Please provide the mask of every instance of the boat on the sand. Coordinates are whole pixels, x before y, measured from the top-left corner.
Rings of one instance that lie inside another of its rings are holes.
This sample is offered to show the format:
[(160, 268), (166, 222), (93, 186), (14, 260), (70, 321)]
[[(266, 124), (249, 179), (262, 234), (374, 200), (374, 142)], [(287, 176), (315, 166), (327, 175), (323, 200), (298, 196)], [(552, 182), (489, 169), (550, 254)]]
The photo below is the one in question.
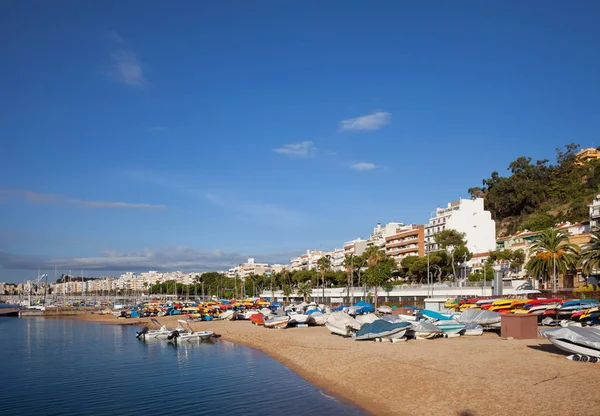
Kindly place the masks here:
[(356, 340), (373, 340), (378, 338), (385, 339), (398, 339), (403, 338), (407, 330), (411, 328), (411, 324), (408, 322), (403, 322), (393, 323), (380, 319), (373, 322), (363, 324), (353, 337)]
[(592, 357), (600, 358), (600, 328), (590, 327), (567, 326), (567, 327), (550, 328), (540, 329), (539, 334), (550, 341), (553, 345), (562, 350), (573, 354), (577, 354)]
[(277, 328), (281, 329), (286, 327), (287, 326), (290, 319), (290, 317), (288, 316), (284, 316), (272, 315), (264, 318), (263, 325), (267, 328)]
[(360, 330), (361, 324), (345, 312), (332, 312), (328, 317), (325, 326), (334, 334), (340, 335), (346, 337), (351, 336), (354, 332)]

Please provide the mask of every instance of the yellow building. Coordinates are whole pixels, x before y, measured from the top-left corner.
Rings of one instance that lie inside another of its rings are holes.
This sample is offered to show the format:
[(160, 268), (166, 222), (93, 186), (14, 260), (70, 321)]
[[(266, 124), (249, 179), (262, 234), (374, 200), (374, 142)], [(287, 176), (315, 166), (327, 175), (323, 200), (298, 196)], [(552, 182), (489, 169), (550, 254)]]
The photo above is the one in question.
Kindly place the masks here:
[(592, 160), (596, 160), (600, 159), (600, 151), (594, 148), (587, 148), (579, 151), (575, 157), (575, 163), (580, 166)]

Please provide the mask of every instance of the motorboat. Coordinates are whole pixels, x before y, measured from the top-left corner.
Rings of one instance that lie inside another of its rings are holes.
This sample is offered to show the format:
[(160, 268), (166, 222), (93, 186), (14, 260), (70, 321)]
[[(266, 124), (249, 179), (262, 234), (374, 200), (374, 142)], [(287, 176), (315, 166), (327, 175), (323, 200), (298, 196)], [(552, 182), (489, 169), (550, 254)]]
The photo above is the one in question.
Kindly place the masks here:
[(414, 320), (415, 319), (408, 320), (410, 319), (405, 319), (403, 316), (399, 315), (385, 315), (379, 318), (388, 322), (393, 323), (404, 322), (409, 321), (413, 322)]
[(261, 313), (259, 312), (255, 312), (249, 316), (249, 320), (252, 321), (253, 324), (258, 325), (264, 325), (265, 316)]
[(403, 338), (407, 331), (411, 328), (411, 324), (408, 322), (404, 322), (392, 323), (378, 318), (376, 321), (363, 324), (357, 332), (353, 336), (354, 340), (374, 340), (378, 338), (385, 339), (398, 339)]
[(232, 320), (236, 319), (238, 313), (235, 311), (231, 309), (229, 309), (220, 314), (219, 318), (222, 320)]
[(187, 324), (187, 322), (182, 320), (178, 320), (179, 327), (170, 329), (163, 325), (157, 320), (154, 318), (150, 318), (151, 322), (159, 327), (159, 329), (153, 330), (149, 330), (148, 327), (144, 327), (141, 332), (137, 332), (136, 337), (139, 339), (149, 340), (153, 339), (162, 340), (167, 340), (175, 332), (182, 333), (186, 333), (186, 328), (181, 324)]
[(383, 314), (391, 314), (393, 310), (392, 309), (390, 306), (382, 305), (384, 306), (379, 306), (377, 309), (377, 311)]
[(443, 335), (443, 331), (436, 325), (426, 320), (421, 320), (421, 321), (410, 323), (413, 325), (407, 333), (407, 334), (418, 339), (430, 339), (438, 337)]
[(332, 312), (327, 318), (325, 325), (333, 334), (335, 334), (347, 337), (352, 335), (356, 331), (357, 331), (361, 328), (361, 324), (348, 314), (344, 312)]
[(461, 334), (464, 330), (466, 325), (455, 321), (439, 321), (434, 323), (436, 325), (443, 331), (444, 336), (457, 336)]
[(266, 317), (270, 316), (272, 314), (272, 310), (268, 308), (261, 308), (259, 312), (265, 316)]
[(469, 324), (465, 324), (464, 330), (461, 335), (470, 336), (480, 336), (482, 335), (484, 331), (483, 326), (475, 323), (467, 323)]
[(185, 331), (181, 332), (176, 329), (171, 336), (166, 339), (178, 342), (193, 341), (205, 341), (210, 340), (214, 333), (213, 331), (194, 331), (191, 327), (187, 321), (179, 320), (178, 321), (181, 325), (185, 325)]
[(328, 316), (319, 311), (313, 311), (309, 316), (311, 317), (314, 324), (314, 325), (318, 325), (321, 326), (325, 325)]
[(363, 301), (359, 301), (354, 305), (349, 307), (348, 310), (348, 314), (353, 315), (358, 315), (367, 313), (371, 313), (375, 312), (375, 308), (369, 303)]
[(285, 316), (271, 315), (273, 316), (265, 317), (264, 320), (264, 326), (267, 328), (277, 328), (281, 329), (287, 327), (290, 318), (291, 317), (283, 315)]
[(555, 346), (560, 349), (569, 353), (600, 358), (600, 328), (588, 327), (566, 326), (568, 327), (551, 328), (539, 329), (540, 335), (549, 340)]
[(315, 321), (312, 315), (293, 312), (289, 312), (289, 318), (290, 322), (294, 321), (296, 323), (301, 325), (305, 324), (310, 325), (315, 325)]
[(480, 325), (484, 328), (499, 328), (501, 321), (501, 314), (497, 312), (487, 310), (465, 309), (456, 319), (458, 323), (467, 324), (476, 324)]
[(358, 315), (354, 318), (362, 325), (363, 324), (371, 323), (379, 319), (381, 319), (374, 314), (372, 313), (368, 313), (366, 314), (362, 315)]
[(439, 312), (431, 310), (426, 309), (422, 309), (417, 313), (433, 321), (439, 321), (452, 320), (455, 316), (459, 316), (458, 315), (454, 314), (443, 314)]

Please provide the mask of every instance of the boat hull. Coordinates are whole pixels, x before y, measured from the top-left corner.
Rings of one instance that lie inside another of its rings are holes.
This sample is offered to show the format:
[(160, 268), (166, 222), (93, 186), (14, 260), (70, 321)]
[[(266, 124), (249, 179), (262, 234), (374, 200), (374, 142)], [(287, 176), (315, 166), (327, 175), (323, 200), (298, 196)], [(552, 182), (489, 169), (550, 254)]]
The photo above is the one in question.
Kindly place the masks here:
[(600, 358), (600, 350), (595, 349), (572, 343), (567, 340), (549, 337), (548, 340), (554, 345), (558, 348), (564, 351), (574, 354), (585, 355)]

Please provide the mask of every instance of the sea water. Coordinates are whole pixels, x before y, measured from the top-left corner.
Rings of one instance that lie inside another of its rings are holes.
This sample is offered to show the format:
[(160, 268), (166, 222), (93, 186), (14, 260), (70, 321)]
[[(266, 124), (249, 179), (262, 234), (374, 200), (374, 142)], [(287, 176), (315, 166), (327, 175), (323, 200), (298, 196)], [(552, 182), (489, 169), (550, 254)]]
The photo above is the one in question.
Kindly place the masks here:
[(197, 342), (174, 344), (158, 341), (141, 342), (135, 338), (137, 327), (111, 325), (64, 319), (2, 317), (0, 321), (0, 415), (160, 415), (164, 414), (199, 415), (226, 413), (230, 415), (264, 415), (268, 414), (295, 415), (364, 415), (361, 410), (342, 403), (309, 383), (290, 370), (262, 352), (219, 339), (212, 342)]

